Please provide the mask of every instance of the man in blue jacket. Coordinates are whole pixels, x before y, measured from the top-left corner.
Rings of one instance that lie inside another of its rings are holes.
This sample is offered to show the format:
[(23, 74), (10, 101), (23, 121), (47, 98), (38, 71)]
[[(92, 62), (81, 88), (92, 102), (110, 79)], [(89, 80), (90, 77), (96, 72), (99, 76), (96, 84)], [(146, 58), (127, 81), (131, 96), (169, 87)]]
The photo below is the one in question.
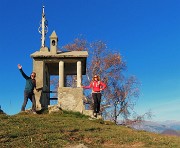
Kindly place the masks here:
[(19, 63), (18, 66), (18, 68), (20, 71), (23, 77), (26, 79), (26, 83), (24, 93), (24, 101), (22, 106), (21, 111), (25, 111), (25, 108), (28, 101), (28, 97), (31, 101), (32, 103), (32, 111), (35, 115), (36, 113), (36, 104), (34, 92), (34, 88), (36, 88), (36, 79), (35, 81), (36, 73), (34, 72), (32, 72), (30, 76), (27, 76), (22, 69), (22, 67)]

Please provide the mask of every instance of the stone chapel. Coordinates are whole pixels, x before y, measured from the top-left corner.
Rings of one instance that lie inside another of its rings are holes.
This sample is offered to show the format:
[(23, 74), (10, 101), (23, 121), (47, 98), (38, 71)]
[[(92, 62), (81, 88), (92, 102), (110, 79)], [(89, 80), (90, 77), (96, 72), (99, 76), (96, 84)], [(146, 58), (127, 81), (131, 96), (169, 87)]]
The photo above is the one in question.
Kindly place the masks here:
[[(37, 110), (40, 110), (44, 108), (48, 108), (48, 105), (50, 105), (50, 100), (55, 98), (50, 98), (50, 93), (52, 92), (50, 89), (50, 76), (59, 76), (59, 84), (57, 92), (58, 95), (57, 100), (57, 105), (63, 109), (66, 110), (77, 111), (84, 114), (90, 114), (85, 109), (83, 102), (83, 89), (81, 88), (82, 76), (86, 74), (86, 61), (88, 56), (88, 52), (86, 51), (73, 51), (67, 52), (59, 51), (58, 48), (58, 36), (57, 36), (55, 31), (53, 31), (50, 37), (50, 48), (46, 47), (45, 44), (45, 36), (47, 32), (47, 26), (44, 9), (43, 5), (42, 19), (39, 31), (41, 34), (41, 48), (37, 51), (31, 54), (31, 58), (33, 59), (33, 71), (36, 72), (36, 87), (40, 90), (35, 92), (36, 106)], [(66, 79), (67, 75), (76, 75), (77, 77), (77, 86), (75, 87), (67, 87), (66, 83)]]

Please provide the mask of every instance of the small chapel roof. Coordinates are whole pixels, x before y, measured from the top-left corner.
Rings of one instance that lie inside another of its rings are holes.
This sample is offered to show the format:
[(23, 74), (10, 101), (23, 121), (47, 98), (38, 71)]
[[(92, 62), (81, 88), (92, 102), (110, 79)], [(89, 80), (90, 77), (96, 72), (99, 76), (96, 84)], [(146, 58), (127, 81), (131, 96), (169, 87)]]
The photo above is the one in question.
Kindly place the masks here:
[(54, 57), (59, 58), (67, 58), (65, 57), (73, 58), (84, 57), (84, 58), (88, 57), (88, 52), (86, 51), (62, 51), (55, 53), (57, 54), (53, 54), (50, 52), (45, 52), (38, 51), (34, 52), (32, 55), (31, 53), (31, 57), (36, 58), (56, 58)]

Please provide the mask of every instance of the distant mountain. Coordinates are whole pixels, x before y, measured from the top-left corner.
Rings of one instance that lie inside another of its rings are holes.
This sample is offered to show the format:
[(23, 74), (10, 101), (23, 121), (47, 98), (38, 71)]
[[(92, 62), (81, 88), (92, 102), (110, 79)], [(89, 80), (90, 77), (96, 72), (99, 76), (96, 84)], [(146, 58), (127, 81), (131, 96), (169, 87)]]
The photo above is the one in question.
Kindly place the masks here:
[(174, 135), (178, 135), (175, 132), (178, 132), (179, 135), (180, 129), (180, 121), (172, 121), (156, 122), (148, 121), (144, 121), (144, 122), (136, 124), (135, 124), (131, 127), (138, 130), (143, 130), (151, 132), (159, 133), (163, 133), (163, 134), (167, 132), (171, 133), (169, 132), (172, 131), (170, 132), (175, 131), (174, 133)]
[(180, 121), (164, 121), (166, 122), (162, 122), (162, 123), (167, 125), (170, 129), (179, 130), (180, 132)]
[(169, 120), (164, 122), (159, 122), (161, 125), (161, 123), (166, 125), (167, 127), (171, 129), (178, 130), (180, 131), (180, 121)]
[(139, 123), (132, 125), (132, 128), (139, 130), (150, 131), (148, 132), (162, 133), (164, 130), (169, 129), (165, 126), (167, 125), (156, 123), (158, 122), (147, 121), (143, 121), (145, 122)]
[(160, 134), (169, 135), (176, 136), (180, 136), (180, 132), (170, 129), (168, 129), (164, 131)]

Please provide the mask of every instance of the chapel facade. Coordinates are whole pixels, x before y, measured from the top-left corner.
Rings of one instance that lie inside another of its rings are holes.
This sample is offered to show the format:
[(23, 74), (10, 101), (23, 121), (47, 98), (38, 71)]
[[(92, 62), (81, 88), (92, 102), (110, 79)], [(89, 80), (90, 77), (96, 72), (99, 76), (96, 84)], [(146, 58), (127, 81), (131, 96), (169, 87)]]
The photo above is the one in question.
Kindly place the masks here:
[[(44, 5), (43, 7), (42, 18), (41, 25), (39, 31), (41, 34), (41, 48), (37, 51), (31, 54), (31, 58), (33, 59), (33, 71), (36, 72), (36, 86), (39, 91), (35, 91), (36, 107), (37, 110), (40, 110), (46, 108), (50, 105), (50, 100), (55, 99), (57, 99), (57, 105), (63, 109), (66, 110), (77, 111), (85, 114), (89, 114), (85, 109), (83, 102), (83, 90), (81, 87), (82, 79), (82, 75), (86, 75), (86, 61), (88, 56), (88, 52), (86, 51), (59, 51), (58, 46), (58, 37), (55, 31), (53, 31), (50, 37), (50, 48), (46, 47), (45, 42), (45, 36), (47, 32), (47, 27), (44, 9)], [(51, 98), (50, 95), (53, 91), (50, 90), (50, 77), (52, 76), (59, 76), (59, 81), (57, 93), (57, 98)], [(66, 81), (68, 75), (76, 75), (77, 79), (76, 87), (67, 87)]]

